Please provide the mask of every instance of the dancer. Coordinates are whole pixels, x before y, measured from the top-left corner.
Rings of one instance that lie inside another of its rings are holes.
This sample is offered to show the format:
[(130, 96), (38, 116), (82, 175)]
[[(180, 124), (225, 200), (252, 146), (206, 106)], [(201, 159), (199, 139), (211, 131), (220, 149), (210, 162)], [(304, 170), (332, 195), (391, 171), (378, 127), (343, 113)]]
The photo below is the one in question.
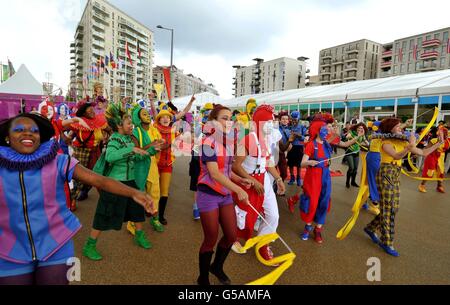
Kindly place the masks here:
[[(442, 133), (439, 137), (439, 141), (435, 144), (425, 149), (420, 149), (416, 147), (416, 139), (414, 135), (410, 136), (409, 140), (402, 132), (400, 119), (392, 118), (387, 118), (382, 121), (380, 125), (381, 132), (384, 136), (382, 141), (381, 152), (381, 164), (377, 176), (377, 184), (380, 194), (380, 214), (375, 217), (364, 229), (374, 243), (378, 244), (386, 253), (395, 257), (400, 255), (393, 247), (395, 228), (395, 218), (399, 208), (400, 192), (400, 177), (402, 160), (409, 152), (420, 155), (427, 156), (444, 143)], [(380, 238), (376, 235), (377, 231), (381, 232)]]
[[(97, 261), (102, 259), (102, 255), (98, 251), (96, 247), (99, 237), (102, 231), (115, 230), (121, 230), (123, 222), (134, 221), (136, 229), (134, 241), (137, 245), (145, 249), (149, 249), (153, 246), (148, 240), (142, 228), (145, 218), (145, 210), (133, 200), (122, 196), (118, 196), (109, 192), (101, 191), (96, 210), (90, 235), (85, 244), (83, 250), (83, 255), (92, 260)], [(127, 115), (120, 105), (110, 104), (105, 113), (110, 128), (114, 131), (107, 145), (105, 159), (108, 165), (108, 169), (104, 174), (134, 189), (139, 189), (135, 181), (135, 175), (134, 160), (136, 155), (145, 156), (150, 156), (148, 152), (135, 146), (131, 138), (132, 132), (132, 124), (131, 117)]]
[[(319, 244), (323, 242), (322, 233), (324, 223), (325, 225), (326, 215), (331, 207), (331, 177), (329, 168), (332, 149), (328, 141), (326, 140), (333, 131), (333, 125), (334, 119), (329, 113), (315, 115), (310, 125), (309, 130), (310, 141), (306, 145), (304, 154), (301, 165), (306, 169), (305, 180), (303, 186), (303, 193), (300, 197), (300, 214), (301, 218), (306, 224), (303, 232), (301, 235), (301, 240), (308, 240), (313, 227), (312, 226), (313, 222), (317, 223), (314, 229), (314, 239)], [(357, 137), (349, 141), (337, 143), (341, 147), (347, 147), (357, 142)], [(329, 142), (334, 142), (331, 138)], [(362, 136), (362, 131), (359, 135)]]
[(364, 123), (359, 123), (351, 126), (349, 131), (347, 134), (346, 138), (350, 140), (354, 138), (359, 138), (357, 142), (353, 145), (349, 146), (345, 152), (346, 156), (345, 157), (347, 162), (348, 168), (346, 180), (346, 188), (350, 188), (350, 179), (351, 181), (351, 185), (355, 187), (360, 187), (356, 182), (356, 177), (358, 169), (359, 161), (359, 155), (362, 144), (366, 147), (370, 146), (369, 145), (367, 139), (363, 136), (367, 134), (368, 129)]
[[(231, 130), (231, 111), (227, 108), (217, 104), (209, 115), (209, 121), (205, 129), (205, 136), (202, 140), (200, 162), (201, 170), (198, 181), (197, 194), (197, 204), (200, 211), (200, 216), (204, 235), (204, 239), (199, 252), (199, 264), (200, 274), (197, 280), (198, 285), (210, 285), (209, 278), (209, 272), (215, 275), (222, 284), (229, 285), (230, 280), (223, 270), (224, 263), (236, 238), (236, 216), (231, 192), (235, 193), (238, 199), (248, 205), (248, 195), (236, 182), (247, 187), (251, 186), (251, 181), (236, 176), (231, 169), (233, 160), (235, 136)], [(223, 236), (217, 246), (215, 259), (210, 266), (219, 231), (219, 223), (223, 232)]]
[[(253, 181), (253, 187), (246, 190), (252, 205), (259, 213), (263, 213), (263, 209), (265, 186), (265, 176), (266, 171), (270, 172), (275, 178), (279, 191), (284, 193), (284, 185), (273, 163), (270, 163), (270, 149), (267, 137), (273, 128), (273, 107), (269, 105), (261, 105), (255, 111), (252, 118), (253, 123), (252, 130), (238, 145), (237, 154), (233, 163), (233, 171), (239, 176)], [(254, 210), (234, 196), (234, 200), (238, 207), (238, 214), (242, 215), (242, 223), (238, 223), (238, 229), (237, 238), (245, 241), (251, 238), (258, 215)], [(241, 254), (241, 245), (237, 239), (233, 247), (233, 251)], [(274, 222), (279, 221), (277, 216), (273, 212)]]
[[(300, 119), (300, 111), (293, 111), (291, 114), (292, 124), (290, 130), (291, 134), (295, 135), (295, 139), (292, 143), (292, 147), (289, 151), (287, 155), (287, 164), (289, 168), (290, 174), (290, 181), (287, 183), (292, 186), (296, 180), (297, 186), (301, 186), (301, 163), (303, 154), (303, 150), (304, 146), (303, 142), (307, 133), (306, 127), (301, 124)], [(297, 173), (297, 177), (295, 177), (294, 170), (294, 166)]]
[(2, 201), (0, 205), (0, 285), (8, 284), (19, 285), (68, 285), (67, 272), (70, 267), (67, 263), (69, 258), (75, 257), (73, 237), (81, 228), (79, 220), (66, 208), (66, 200), (63, 184), (73, 177), (97, 188), (123, 196), (131, 197), (148, 211), (151, 212), (151, 199), (145, 194), (111, 179), (100, 176), (83, 167), (77, 160), (67, 155), (57, 153), (59, 147), (54, 138), (54, 130), (50, 122), (39, 115), (30, 113), (16, 116), (0, 123), (0, 190)]
[[(443, 180), (445, 173), (445, 153), (449, 150), (450, 146), (450, 140), (448, 137), (448, 129), (443, 126), (433, 127), (431, 131), (432, 137), (427, 146), (431, 146), (435, 144), (439, 141), (438, 132), (439, 130), (443, 136), (444, 142), (439, 148), (425, 158), (424, 165), (422, 173), (422, 178), (436, 178), (437, 182), (437, 186), (436, 190), (441, 193), (445, 193), (443, 185)], [(423, 180), (419, 185), (418, 188), (421, 193), (427, 193), (425, 185), (427, 180)]]

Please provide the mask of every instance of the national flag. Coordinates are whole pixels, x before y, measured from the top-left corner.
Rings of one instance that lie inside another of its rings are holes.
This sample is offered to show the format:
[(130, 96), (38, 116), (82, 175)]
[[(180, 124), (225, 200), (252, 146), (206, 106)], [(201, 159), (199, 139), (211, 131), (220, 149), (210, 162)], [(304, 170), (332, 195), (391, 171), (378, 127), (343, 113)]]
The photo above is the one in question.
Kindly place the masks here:
[(167, 95), (167, 96), (170, 102), (171, 99), (171, 82), (170, 78), (171, 72), (169, 67), (165, 68), (163, 68), (163, 74), (166, 87)]
[(403, 58), (403, 55), (402, 48), (399, 48), (399, 61), (401, 62)]
[(9, 69), (8, 65), (3, 65), (3, 63), (0, 67), (1, 69), (1, 73), (0, 77), (2, 82), (6, 81), (9, 77)]
[(112, 52), (110, 52), (110, 65), (112, 69), (115, 69), (116, 67), (116, 63), (114, 58)]
[(110, 62), (109, 58), (106, 54), (105, 59), (105, 67), (108, 67), (109, 66), (109, 62)]
[(15, 74), (15, 70), (11, 61), (8, 59), (9, 74), (9, 78), (10, 77)]
[(137, 47), (138, 57), (140, 61), (140, 63), (142, 63), (141, 52), (139, 40), (137, 42)]
[(447, 43), (447, 54), (450, 54), (450, 38), (448, 38)]
[(126, 42), (125, 47), (127, 56), (130, 62), (131, 66), (133, 66), (133, 62), (131, 56), (128, 45), (128, 42)]
[(418, 46), (416, 43), (413, 48), (413, 59), (416, 60), (417, 60), (417, 54)]

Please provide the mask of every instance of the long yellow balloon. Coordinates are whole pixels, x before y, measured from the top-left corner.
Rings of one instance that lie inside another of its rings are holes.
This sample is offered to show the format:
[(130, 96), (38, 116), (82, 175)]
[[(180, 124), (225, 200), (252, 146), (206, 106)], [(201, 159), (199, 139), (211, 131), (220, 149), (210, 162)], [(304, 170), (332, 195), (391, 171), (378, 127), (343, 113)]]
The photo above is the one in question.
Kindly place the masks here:
[(361, 152), (360, 156), (362, 164), (361, 181), (359, 191), (351, 211), (352, 211), (352, 215), (343, 227), (339, 231), (336, 236), (337, 239), (342, 240), (349, 234), (358, 219), (360, 208), (361, 210), (362, 206), (367, 200), (370, 194), (369, 189), (367, 177), (366, 152)]
[[(436, 121), (439, 113), (439, 111), (438, 107), (435, 107), (435, 110), (433, 116), (431, 120), (427, 126), (422, 132), (420, 135), (419, 139), (415, 142), (417, 143), (421, 143), (420, 142), (428, 133)], [(409, 164), (411, 168), (413, 173), (415, 174), (419, 173), (419, 169), (414, 165), (411, 159), (411, 153), (408, 153), (408, 155), (407, 159)], [(405, 172), (403, 171), (402, 171), (403, 173)]]
[(262, 263), (267, 266), (272, 266), (277, 264), (281, 265), (268, 274), (258, 279), (246, 284), (249, 285), (273, 285), (278, 279), (288, 268), (292, 266), (293, 262), (296, 257), (296, 255), (292, 252), (276, 257), (270, 260), (266, 260), (260, 255), (259, 250), (262, 247), (274, 241), (279, 238), (279, 234), (275, 233), (265, 235), (256, 237), (248, 240), (242, 248), (242, 252), (255, 246), (255, 250), (257, 259)]

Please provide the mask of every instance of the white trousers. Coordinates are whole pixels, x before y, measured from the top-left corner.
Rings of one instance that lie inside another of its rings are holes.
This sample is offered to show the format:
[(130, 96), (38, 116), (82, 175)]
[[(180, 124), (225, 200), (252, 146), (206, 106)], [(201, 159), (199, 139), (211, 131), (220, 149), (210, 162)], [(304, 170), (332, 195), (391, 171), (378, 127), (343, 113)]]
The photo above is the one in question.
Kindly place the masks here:
[(274, 233), (276, 233), (279, 221), (279, 215), (277, 199), (272, 186), (274, 179), (270, 173), (266, 172), (265, 176), (264, 187), (265, 190), (263, 206), (264, 212), (264, 216), (269, 225), (267, 225), (262, 219), (258, 231), (258, 236)]

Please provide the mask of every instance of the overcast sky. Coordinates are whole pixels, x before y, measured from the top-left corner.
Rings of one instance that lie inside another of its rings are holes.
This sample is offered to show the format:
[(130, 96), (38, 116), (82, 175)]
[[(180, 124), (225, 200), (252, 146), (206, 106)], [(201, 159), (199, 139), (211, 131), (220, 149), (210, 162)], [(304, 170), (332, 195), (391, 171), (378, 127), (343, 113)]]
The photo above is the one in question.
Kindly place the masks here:
[[(233, 65), (251, 65), (253, 58), (257, 57), (269, 60), (285, 56), (295, 58), (301, 56), (309, 57), (309, 67), (313, 76), (318, 73), (319, 51), (328, 47), (365, 38), (381, 43), (450, 26), (450, 1), (441, 0), (287, 0), (137, 0), (110, 0), (110, 2), (154, 31), (156, 48), (155, 65), (170, 65), (170, 32), (156, 29), (158, 24), (175, 29), (174, 56), (174, 65), (201, 78), (208, 83), (213, 83), (223, 98), (232, 98)], [(52, 72), (51, 81), (67, 90), (70, 74), (70, 45), (87, 0), (0, 0), (0, 60), (5, 62), (8, 56), (17, 70), (21, 64), (25, 64), (39, 81), (44, 81), (46, 72)]]

